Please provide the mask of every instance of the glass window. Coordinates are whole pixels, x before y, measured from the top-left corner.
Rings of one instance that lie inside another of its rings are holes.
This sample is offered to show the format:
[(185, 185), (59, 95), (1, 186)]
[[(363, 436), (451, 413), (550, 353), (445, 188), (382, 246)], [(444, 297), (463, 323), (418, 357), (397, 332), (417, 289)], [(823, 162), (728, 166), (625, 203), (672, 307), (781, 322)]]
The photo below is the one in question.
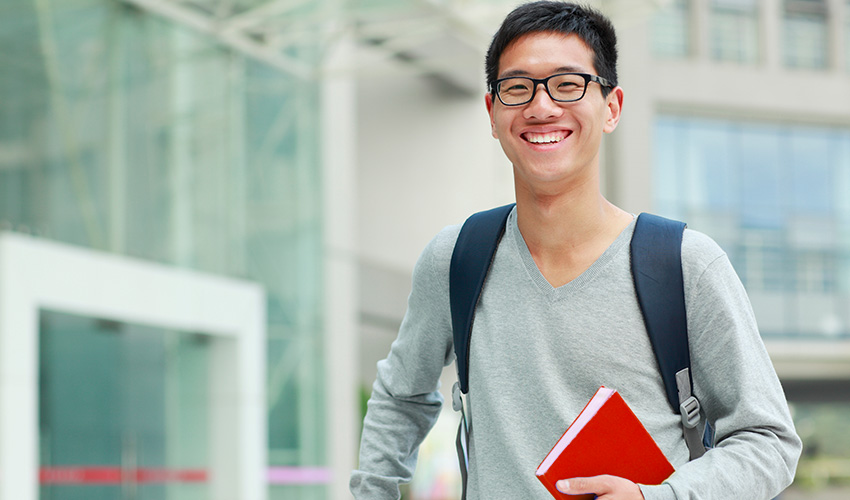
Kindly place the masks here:
[[(850, 129), (698, 118), (679, 116), (661, 116), (655, 126), (655, 152), (654, 195), (660, 213), (685, 220), (691, 227), (708, 233), (723, 247), (755, 301), (762, 303), (794, 303), (803, 308), (783, 319), (770, 322), (773, 334), (850, 336), (850, 317), (845, 313), (850, 297), (850, 202), (845, 194), (850, 190)], [(805, 304), (819, 304), (816, 311)]]
[(689, 134), (685, 142), (687, 149), (686, 163), (694, 165), (694, 169), (686, 169), (688, 180), (687, 189), (689, 200), (699, 200), (705, 206), (715, 212), (732, 210), (736, 201), (735, 193), (739, 182), (739, 173), (732, 160), (732, 149), (734, 145), (734, 136), (714, 121), (694, 121), (691, 125)]
[(753, 63), (757, 61), (759, 56), (758, 43), (758, 5), (756, 0), (712, 0), (711, 5), (710, 44), (712, 57), (716, 60), (746, 63)]
[[(845, 165), (850, 165), (850, 131), (843, 131), (837, 139), (837, 154), (834, 171), (835, 181), (832, 185), (832, 191), (836, 209), (836, 226), (840, 228), (850, 226), (850, 199), (847, 195), (850, 191), (850, 168), (841, 168)], [(837, 231), (839, 253), (841, 252), (836, 272), (837, 286), (838, 290), (850, 290), (850, 234), (843, 231)]]
[(828, 10), (825, 0), (784, 0), (783, 50), (785, 63), (788, 67), (817, 69), (826, 68), (828, 64), (828, 29), (827, 16)]
[(777, 129), (765, 127), (741, 127), (740, 133), (736, 135), (736, 163), (741, 174), (740, 203), (740, 214), (742, 226), (751, 228), (774, 229), (781, 227), (783, 220), (783, 195), (784, 179), (783, 156), (781, 150), (783, 138)]
[(155, 499), (168, 495), (176, 498), (198, 499), (209, 497), (209, 389), (210, 337), (43, 310), (40, 316), (39, 385), (40, 499), (108, 499), (120, 498)]
[(810, 215), (828, 215), (835, 203), (832, 185), (835, 180), (831, 159), (837, 156), (838, 136), (826, 131), (801, 131), (790, 135), (788, 144), (790, 168), (789, 183), (788, 188), (790, 196), (789, 202), (794, 213)]
[(672, 0), (656, 10), (651, 23), (651, 37), (652, 51), (655, 56), (663, 58), (683, 58), (689, 55), (691, 48), (689, 34), (690, 2), (686, 0)]
[[(657, 209), (661, 212), (675, 216), (683, 203), (681, 199), (684, 195), (677, 187), (684, 184), (680, 177), (684, 171), (678, 167), (682, 162), (680, 156), (683, 151), (674, 147), (656, 148), (655, 155), (655, 166), (653, 180), (653, 187)], [(682, 121), (672, 117), (661, 117), (655, 129), (655, 140), (657, 144), (680, 144), (684, 137)]]

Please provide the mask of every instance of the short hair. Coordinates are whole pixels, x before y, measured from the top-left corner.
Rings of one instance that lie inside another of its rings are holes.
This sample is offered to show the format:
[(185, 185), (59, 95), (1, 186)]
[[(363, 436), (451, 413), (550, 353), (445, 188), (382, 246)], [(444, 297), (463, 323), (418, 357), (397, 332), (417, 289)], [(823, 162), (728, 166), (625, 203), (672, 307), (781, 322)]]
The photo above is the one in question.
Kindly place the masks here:
[[(598, 75), (609, 81), (613, 86), (617, 86), (617, 44), (615, 30), (610, 20), (598, 11), (586, 6), (558, 1), (544, 0), (520, 5), (507, 16), (494, 36), (487, 52), (485, 62), (486, 80), (488, 91), (493, 92), (495, 82), (498, 77), (500, 57), (506, 48), (518, 38), (529, 33), (546, 32), (560, 33), (566, 35), (575, 34), (586, 43), (593, 53), (593, 63)], [(607, 87), (602, 87), (603, 95), (607, 96), (611, 89)]]

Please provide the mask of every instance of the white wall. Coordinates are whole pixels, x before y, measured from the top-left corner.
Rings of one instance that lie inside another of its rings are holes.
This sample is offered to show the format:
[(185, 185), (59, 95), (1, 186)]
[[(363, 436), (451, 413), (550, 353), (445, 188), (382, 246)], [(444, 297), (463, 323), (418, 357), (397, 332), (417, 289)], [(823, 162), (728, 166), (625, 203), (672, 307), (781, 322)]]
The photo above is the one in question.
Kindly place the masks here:
[(440, 93), (438, 83), (423, 77), (401, 76), (386, 80), (363, 78), (358, 80), (357, 142), (359, 234), (358, 247), (361, 259), (409, 274), (418, 256), (426, 244), (443, 226), (460, 223), (473, 212), (513, 201), (512, 172), (496, 140), (492, 138), (484, 101), (483, 70), (479, 95), (455, 95), (449, 98)]

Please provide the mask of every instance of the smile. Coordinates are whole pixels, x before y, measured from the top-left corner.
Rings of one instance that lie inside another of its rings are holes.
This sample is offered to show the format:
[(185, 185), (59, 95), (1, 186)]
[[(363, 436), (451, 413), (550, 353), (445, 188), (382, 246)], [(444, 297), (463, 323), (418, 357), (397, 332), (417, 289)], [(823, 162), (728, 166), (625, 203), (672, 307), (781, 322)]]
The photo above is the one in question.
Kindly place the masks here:
[(521, 136), (527, 141), (534, 144), (554, 144), (560, 142), (570, 135), (570, 131), (555, 131), (557, 132), (539, 133), (526, 132)]

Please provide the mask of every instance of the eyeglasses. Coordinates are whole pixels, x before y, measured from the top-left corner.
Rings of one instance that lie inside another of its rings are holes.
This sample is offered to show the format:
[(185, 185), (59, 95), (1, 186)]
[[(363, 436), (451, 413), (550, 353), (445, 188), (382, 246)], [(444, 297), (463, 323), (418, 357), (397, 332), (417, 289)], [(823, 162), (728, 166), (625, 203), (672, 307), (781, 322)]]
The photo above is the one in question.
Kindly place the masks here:
[(562, 102), (573, 102), (582, 99), (586, 92), (589, 82), (593, 81), (604, 87), (615, 87), (609, 81), (599, 76), (581, 73), (559, 73), (540, 80), (528, 77), (509, 77), (496, 80), (492, 89), (502, 103), (507, 106), (518, 106), (531, 102), (534, 98), (539, 84), (543, 84), (549, 96), (553, 101)]

